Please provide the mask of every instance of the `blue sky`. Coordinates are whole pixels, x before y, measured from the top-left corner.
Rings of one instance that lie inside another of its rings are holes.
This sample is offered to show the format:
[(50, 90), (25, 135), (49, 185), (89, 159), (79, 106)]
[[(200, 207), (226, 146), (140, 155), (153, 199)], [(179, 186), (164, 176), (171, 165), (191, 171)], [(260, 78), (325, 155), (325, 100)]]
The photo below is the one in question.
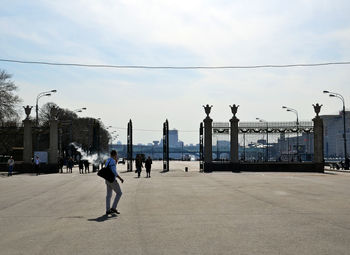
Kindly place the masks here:
[[(0, 58), (40, 61), (73, 62), (92, 64), (135, 65), (246, 65), (307, 63), (350, 60), (350, 3), (346, 1), (301, 1), (197, 1), (119, 1), (111, 0), (97, 1), (87, 0), (65, 1), (29, 1), (3, 0), (0, 12), (0, 27), (2, 34), (0, 41)], [(37, 93), (55, 88), (59, 92), (50, 98), (41, 98), (40, 105), (51, 100), (64, 108), (76, 109), (82, 107), (89, 109), (80, 116), (100, 117), (106, 126), (126, 127), (127, 121), (131, 118), (136, 129), (161, 130), (163, 121), (168, 117), (171, 128), (182, 130), (198, 130), (199, 123), (205, 116), (202, 104), (213, 104), (212, 115), (213, 121), (226, 121), (232, 116), (228, 105), (239, 104), (238, 117), (243, 121), (253, 121), (257, 116), (270, 121), (293, 120), (295, 116), (282, 110), (280, 106), (285, 105), (299, 110), (300, 119), (309, 120), (314, 116), (312, 104), (318, 102), (324, 105), (321, 113), (326, 114), (336, 113), (341, 107), (341, 101), (322, 95), (322, 90), (326, 89), (341, 93), (350, 104), (349, 66), (331, 66), (310, 68), (229, 70), (134, 70), (100, 69), (14, 64), (1, 62), (0, 68), (12, 74), (24, 104), (34, 105)], [(161, 132), (141, 132), (135, 132), (135, 141), (144, 143), (160, 139)], [(180, 138), (187, 143), (198, 143), (197, 133), (180, 132)], [(125, 130), (119, 129), (120, 139), (125, 143)]]

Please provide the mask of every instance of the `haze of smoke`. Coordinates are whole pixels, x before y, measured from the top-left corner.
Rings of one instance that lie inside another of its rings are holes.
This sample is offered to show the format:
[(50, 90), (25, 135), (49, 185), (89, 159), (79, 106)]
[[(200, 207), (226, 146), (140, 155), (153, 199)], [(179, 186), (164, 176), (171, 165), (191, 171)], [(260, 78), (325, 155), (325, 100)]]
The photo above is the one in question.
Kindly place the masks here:
[(77, 143), (73, 142), (69, 144), (73, 146), (74, 146), (75, 149), (80, 153), (82, 157), (81, 160), (88, 160), (88, 162), (94, 164), (94, 165), (98, 165), (102, 159), (103, 162), (108, 159), (108, 154), (103, 153), (102, 155), (100, 152), (100, 156), (99, 158), (97, 153), (91, 154), (93, 155), (88, 155)]

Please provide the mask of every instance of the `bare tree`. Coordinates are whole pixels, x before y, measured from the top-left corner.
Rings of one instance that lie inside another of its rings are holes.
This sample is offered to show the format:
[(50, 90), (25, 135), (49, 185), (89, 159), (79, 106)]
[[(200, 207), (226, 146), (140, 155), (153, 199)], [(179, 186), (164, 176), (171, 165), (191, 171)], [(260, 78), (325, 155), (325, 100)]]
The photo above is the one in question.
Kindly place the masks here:
[(18, 119), (18, 114), (16, 110), (17, 105), (21, 102), (21, 99), (14, 93), (17, 89), (17, 86), (9, 79), (13, 76), (3, 71), (5, 70), (0, 70), (0, 121), (3, 123), (8, 120)]
[[(96, 151), (99, 150), (103, 152), (107, 151), (108, 149), (109, 134), (102, 123), (98, 120), (93, 118), (79, 118), (76, 113), (68, 109), (58, 108), (58, 113), (57, 117), (59, 121), (60, 135), (60, 142), (63, 149), (67, 148), (71, 142), (75, 142), (85, 150), (92, 149)], [(41, 107), (39, 116), (40, 124), (44, 127), (48, 127), (51, 116), (51, 107), (57, 107), (57, 104), (52, 102), (48, 102)]]
[(77, 114), (72, 111), (71, 111), (68, 109), (59, 108), (56, 103), (51, 102), (49, 102), (45, 104), (40, 108), (39, 118), (40, 120), (40, 124), (44, 126), (48, 126), (49, 125), (49, 121), (51, 117), (51, 108), (54, 107), (58, 107), (58, 113), (56, 117), (60, 120), (71, 120), (76, 119), (78, 118)]

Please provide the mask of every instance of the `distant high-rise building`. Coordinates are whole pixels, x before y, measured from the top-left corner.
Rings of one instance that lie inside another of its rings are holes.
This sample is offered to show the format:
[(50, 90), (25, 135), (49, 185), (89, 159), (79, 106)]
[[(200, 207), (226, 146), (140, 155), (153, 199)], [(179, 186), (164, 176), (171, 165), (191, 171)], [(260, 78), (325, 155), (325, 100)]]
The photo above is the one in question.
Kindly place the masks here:
[[(183, 146), (183, 142), (178, 139), (178, 130), (174, 129), (173, 130), (169, 130), (169, 147), (176, 148), (182, 147)], [(161, 145), (163, 145), (163, 139), (161, 139), (160, 144)]]
[(178, 147), (178, 130), (174, 129), (173, 130), (169, 130), (169, 146), (172, 147)]

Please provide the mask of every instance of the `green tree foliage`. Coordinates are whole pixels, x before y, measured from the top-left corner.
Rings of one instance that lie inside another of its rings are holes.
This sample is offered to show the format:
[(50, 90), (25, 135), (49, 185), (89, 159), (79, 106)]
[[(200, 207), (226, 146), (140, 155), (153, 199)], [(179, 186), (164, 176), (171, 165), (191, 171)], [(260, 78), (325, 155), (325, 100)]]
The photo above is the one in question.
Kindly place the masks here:
[(5, 70), (0, 70), (0, 120), (3, 124), (5, 121), (17, 119), (18, 118), (18, 114), (16, 110), (16, 108), (21, 101), (21, 99), (16, 95), (15, 94), (16, 89), (17, 91), (17, 86), (15, 85), (13, 81), (10, 80), (12, 76), (4, 71)]

